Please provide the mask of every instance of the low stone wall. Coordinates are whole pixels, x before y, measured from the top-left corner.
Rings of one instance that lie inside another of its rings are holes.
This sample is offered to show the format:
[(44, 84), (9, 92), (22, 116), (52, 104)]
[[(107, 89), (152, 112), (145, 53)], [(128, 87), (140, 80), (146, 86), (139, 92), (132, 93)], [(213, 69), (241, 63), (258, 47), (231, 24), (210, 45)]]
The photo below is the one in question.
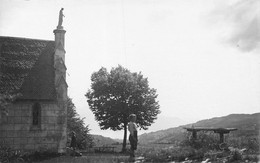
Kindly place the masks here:
[(34, 126), (32, 120), (32, 107), (34, 103), (24, 103), (20, 102), (13, 105), (8, 109), (8, 116), (1, 116), (0, 129), (0, 144), (9, 146), (14, 149), (21, 150), (44, 150), (46, 149), (56, 151), (60, 148), (65, 148), (66, 144), (66, 127), (66, 115), (64, 109), (60, 109), (57, 104), (48, 102), (40, 103), (41, 107), (41, 115), (40, 122), (38, 126)]

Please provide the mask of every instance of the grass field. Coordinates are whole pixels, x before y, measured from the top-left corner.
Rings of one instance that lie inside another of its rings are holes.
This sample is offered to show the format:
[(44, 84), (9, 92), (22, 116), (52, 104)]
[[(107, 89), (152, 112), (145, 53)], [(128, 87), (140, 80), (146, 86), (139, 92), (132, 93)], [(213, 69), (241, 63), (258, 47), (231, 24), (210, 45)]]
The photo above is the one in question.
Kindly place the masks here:
[(49, 160), (46, 160), (39, 163), (119, 163), (123, 162), (125, 163), (129, 162), (129, 157), (124, 155), (120, 156), (121, 155), (105, 154), (97, 154), (95, 155), (85, 155), (81, 157), (61, 156), (63, 157), (54, 158)]
[[(136, 158), (141, 158), (136, 162), (168, 162), (166, 163), (175, 162), (182, 162), (186, 160), (192, 161), (194, 163), (199, 162), (201, 163), (203, 160), (210, 159), (210, 162), (218, 163), (229, 162), (232, 160), (236, 162), (246, 162), (250, 163), (254, 162), (258, 162), (259, 158), (259, 151), (255, 151), (254, 153), (247, 151), (243, 154), (239, 152), (239, 148), (235, 148), (238, 150), (231, 152), (233, 151), (217, 150), (213, 150), (205, 147), (197, 149), (190, 146), (182, 146), (175, 144), (139, 144), (136, 153)], [(123, 163), (134, 162), (129, 160), (129, 154), (125, 153), (125, 154), (120, 153), (123, 145), (109, 145), (115, 147), (115, 152), (105, 153), (96, 153), (92, 150), (80, 151), (83, 155), (80, 157), (71, 157), (69, 152), (66, 156), (52, 155), (52, 153), (40, 153), (32, 155), (31, 159), (28, 159), (24, 162), (32, 162), (34, 161), (40, 163)], [(129, 150), (129, 145), (127, 145), (127, 149)]]

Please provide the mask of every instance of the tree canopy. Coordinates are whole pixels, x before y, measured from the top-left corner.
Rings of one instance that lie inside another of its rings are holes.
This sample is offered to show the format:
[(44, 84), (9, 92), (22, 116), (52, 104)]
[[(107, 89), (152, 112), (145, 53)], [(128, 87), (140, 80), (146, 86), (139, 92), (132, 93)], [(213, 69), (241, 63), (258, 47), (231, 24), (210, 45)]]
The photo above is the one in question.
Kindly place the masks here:
[(124, 141), (124, 145), (126, 136), (126, 127), (129, 120), (128, 118), (130, 114), (136, 114), (137, 118), (136, 122), (138, 127), (142, 129), (147, 129), (154, 121), (159, 113), (160, 113), (158, 100), (156, 100), (157, 96), (155, 88), (150, 88), (148, 83), (148, 79), (143, 77), (141, 72), (137, 73), (133, 73), (119, 65), (118, 67), (112, 68), (109, 73), (106, 68), (102, 67), (99, 71), (93, 73), (91, 77), (91, 87), (86, 94), (87, 100), (91, 110), (95, 116), (95, 117), (98, 122), (101, 129), (107, 129), (118, 130), (125, 129)]

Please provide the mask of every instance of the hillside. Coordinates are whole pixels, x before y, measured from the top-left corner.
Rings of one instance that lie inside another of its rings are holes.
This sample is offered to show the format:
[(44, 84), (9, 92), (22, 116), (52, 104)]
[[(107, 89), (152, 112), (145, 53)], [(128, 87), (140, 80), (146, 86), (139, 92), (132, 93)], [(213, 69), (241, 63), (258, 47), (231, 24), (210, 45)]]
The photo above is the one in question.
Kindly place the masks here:
[(104, 146), (118, 143), (119, 142), (111, 138), (102, 136), (100, 135), (92, 135), (94, 143), (95, 143), (95, 146)]
[(175, 141), (179, 141), (184, 139), (186, 137), (187, 133), (185, 129), (182, 128), (185, 127), (189, 127), (192, 125), (195, 127), (216, 127), (233, 128), (237, 128), (238, 130), (234, 132), (232, 132), (233, 135), (240, 136), (255, 136), (259, 134), (260, 124), (260, 113), (256, 113), (254, 114), (232, 114), (227, 116), (208, 119), (199, 121), (193, 124), (189, 124), (173, 128), (170, 128), (166, 130), (162, 130), (154, 132), (143, 134), (139, 136), (139, 142), (144, 144), (149, 143), (174, 143)]
[(159, 115), (157, 119), (155, 120), (155, 124), (154, 122), (150, 127), (149, 125), (148, 131), (150, 132), (154, 132), (159, 130), (171, 128), (180, 126), (181, 125), (187, 124), (187, 121), (181, 119), (177, 117), (171, 116)]

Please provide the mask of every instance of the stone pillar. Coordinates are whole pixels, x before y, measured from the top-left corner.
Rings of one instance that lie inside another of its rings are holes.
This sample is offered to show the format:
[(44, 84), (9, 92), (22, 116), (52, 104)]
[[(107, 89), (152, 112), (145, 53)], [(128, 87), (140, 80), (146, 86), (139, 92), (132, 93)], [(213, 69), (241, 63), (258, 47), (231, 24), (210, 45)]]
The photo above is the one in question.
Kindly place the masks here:
[(56, 29), (53, 31), (55, 35), (55, 59), (60, 58), (62, 59), (65, 64), (65, 52), (66, 54), (65, 47), (65, 35), (66, 31), (63, 29)]
[(58, 28), (53, 31), (55, 35), (55, 42), (56, 48), (60, 42), (63, 47), (64, 49), (65, 47), (65, 35), (66, 31), (64, 29), (60, 29)]
[(53, 32), (54, 32), (55, 36), (55, 53), (54, 57), (55, 77), (55, 85), (57, 97), (57, 104), (60, 110), (59, 115), (60, 119), (62, 119), (63, 124), (59, 124), (61, 129), (61, 135), (60, 139), (58, 143), (58, 152), (60, 153), (64, 153), (66, 149), (67, 137), (67, 104), (66, 106), (67, 100), (67, 89), (66, 76), (65, 55), (66, 51), (65, 50), (65, 35), (66, 31), (58, 26)]

